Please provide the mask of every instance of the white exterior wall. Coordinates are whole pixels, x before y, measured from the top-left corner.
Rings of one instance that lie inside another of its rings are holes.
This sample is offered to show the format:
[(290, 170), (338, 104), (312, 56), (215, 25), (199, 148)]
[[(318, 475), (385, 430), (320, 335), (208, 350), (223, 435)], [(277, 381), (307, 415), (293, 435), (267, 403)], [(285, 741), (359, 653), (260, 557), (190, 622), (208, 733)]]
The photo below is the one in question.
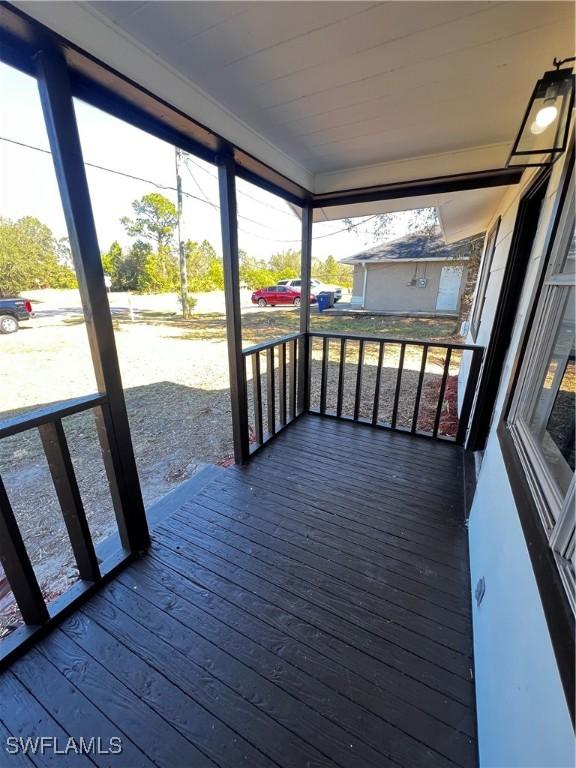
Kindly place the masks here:
[[(542, 210), (529, 265), (509, 352), (504, 368), (490, 436), (481, 469), (471, 512), (469, 534), (472, 592), (481, 576), (485, 578), (486, 592), (479, 608), (473, 599), (474, 651), (480, 763), (482, 768), (567, 768), (574, 765), (574, 733), (529, 555), (495, 431), (501, 414), (512, 361), (518, 347), (528, 311), (534, 299), (537, 279), (542, 263), (545, 235), (549, 224), (562, 170), (561, 160), (553, 171)], [(520, 196), (533, 174), (527, 175), (520, 187), (509, 191), (497, 215), (502, 217), (477, 344), (487, 345), (509, 249)]]

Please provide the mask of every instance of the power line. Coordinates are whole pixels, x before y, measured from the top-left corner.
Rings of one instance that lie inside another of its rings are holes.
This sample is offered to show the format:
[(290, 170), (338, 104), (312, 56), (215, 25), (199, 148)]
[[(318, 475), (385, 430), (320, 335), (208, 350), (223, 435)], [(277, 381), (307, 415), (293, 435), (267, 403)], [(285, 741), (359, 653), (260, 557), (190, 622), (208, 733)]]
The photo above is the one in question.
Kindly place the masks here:
[[(138, 176), (90, 162), (85, 161), (83, 165), (93, 168), (118, 175), (127, 178), (149, 184), (159, 189), (177, 192), (177, 188), (170, 185), (162, 184), (153, 180)], [(0, 136), (0, 140), (25, 148), (37, 151), (50, 156), (52, 151), (32, 145), (21, 142), (5, 137)], [(189, 192), (182, 190), (183, 195), (208, 205), (216, 210), (220, 210), (220, 206), (209, 200), (202, 190), (200, 190), (205, 197), (200, 197)], [(284, 241), (273, 238), (266, 238), (260, 234), (247, 231), (245, 233), (255, 237), (260, 237), (271, 242), (300, 242), (299, 238)], [(265, 227), (269, 229), (274, 229), (246, 216), (238, 214), (238, 218), (244, 219), (259, 226)]]
[[(258, 203), (263, 206), (267, 207), (283, 215), (293, 218), (294, 214), (280, 208), (264, 201), (242, 189), (237, 189), (239, 194)], [(186, 161), (194, 164), (198, 168), (208, 175), (213, 179), (216, 179), (216, 175), (212, 173), (210, 169), (205, 167), (198, 162), (190, 155), (186, 155)]]
[[(160, 189), (177, 192), (177, 188), (173, 186), (162, 184), (156, 181), (122, 171), (86, 161), (83, 162), (85, 166), (148, 184)], [(209, 200), (207, 196), (199, 184), (190, 168), (186, 165), (187, 169), (203, 197), (198, 196), (182, 190), (183, 195), (209, 206), (216, 210), (220, 210), (220, 205)], [(335, 231), (322, 235), (313, 236), (313, 240), (322, 239), (344, 233), (363, 225), (376, 218), (379, 214), (375, 214), (362, 221)], [(0, 136), (0, 140), (9, 143), (45, 154), (52, 155), (51, 151), (46, 149), (22, 142), (6, 137)], [(301, 238), (283, 239), (264, 237), (266, 236), (238, 228), (242, 233), (276, 243), (299, 243)], [(273, 230), (274, 228), (238, 213), (238, 218), (262, 227)], [(283, 213), (288, 213), (255, 198), (244, 191), (239, 192), (261, 204)], [(198, 163), (194, 163), (200, 168), (204, 169)]]

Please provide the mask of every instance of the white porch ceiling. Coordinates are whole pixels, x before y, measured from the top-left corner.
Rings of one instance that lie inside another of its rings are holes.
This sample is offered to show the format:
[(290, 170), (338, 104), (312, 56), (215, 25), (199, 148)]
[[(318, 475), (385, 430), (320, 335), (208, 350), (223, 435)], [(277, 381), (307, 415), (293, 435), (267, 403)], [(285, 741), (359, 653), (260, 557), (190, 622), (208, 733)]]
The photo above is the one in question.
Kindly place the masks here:
[(284, 173), (318, 192), (349, 187), (502, 167), (536, 79), (551, 66), (552, 58), (574, 54), (574, 3), (561, 2), (99, 2), (17, 2), (22, 9)]

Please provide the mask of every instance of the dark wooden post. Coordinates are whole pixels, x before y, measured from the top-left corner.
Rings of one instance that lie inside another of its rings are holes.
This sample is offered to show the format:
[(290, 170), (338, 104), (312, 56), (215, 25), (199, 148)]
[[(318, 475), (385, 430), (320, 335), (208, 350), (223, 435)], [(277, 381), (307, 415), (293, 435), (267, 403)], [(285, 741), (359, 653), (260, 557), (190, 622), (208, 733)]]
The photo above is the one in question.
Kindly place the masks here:
[(49, 620), (49, 614), (40, 587), (38, 583), (23, 540), (12, 508), (2, 480), (0, 477), (0, 562), (19, 608), (23, 619), (27, 624), (38, 625), (43, 624)]
[(228, 352), (229, 361), (232, 422), (235, 460), (237, 464), (245, 464), (249, 456), (247, 397), (244, 362), (242, 354), (242, 340), (239, 269), (235, 164), (232, 147), (224, 143), (218, 157), (218, 165), (220, 200), (225, 299)]
[(47, 47), (36, 55), (36, 61), (40, 95), (78, 281), (97, 384), (99, 391), (107, 396), (110, 419), (107, 439), (116, 446), (114, 470), (121, 504), (115, 505), (122, 545), (132, 552), (143, 552), (149, 545), (149, 534), (133, 450), (115, 343), (114, 333), (88, 188), (68, 73), (63, 54), (57, 48)]
[(309, 410), (310, 344), (310, 306), (309, 299), (311, 274), (312, 240), (313, 208), (311, 202), (306, 202), (302, 208), (302, 234), (301, 257), (301, 296), (300, 319), (300, 332), (305, 335), (300, 340), (299, 368), (298, 375), (298, 412)]

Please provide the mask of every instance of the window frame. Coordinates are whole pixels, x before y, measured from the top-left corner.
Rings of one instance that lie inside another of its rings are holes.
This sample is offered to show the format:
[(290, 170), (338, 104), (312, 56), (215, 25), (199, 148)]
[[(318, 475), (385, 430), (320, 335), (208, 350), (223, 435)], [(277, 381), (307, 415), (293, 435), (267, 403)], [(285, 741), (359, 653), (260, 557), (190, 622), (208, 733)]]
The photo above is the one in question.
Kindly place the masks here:
[[(541, 519), (532, 488), (527, 480), (525, 463), (512, 436), (508, 421), (531, 334), (537, 323), (537, 311), (546, 276), (547, 265), (550, 259), (566, 204), (570, 205), (569, 188), (575, 161), (574, 142), (572, 138), (544, 233), (541, 239), (541, 258), (535, 284), (530, 290), (530, 300), (525, 317), (516, 310), (511, 322), (521, 324), (520, 340), (507, 367), (510, 371), (506, 377), (504, 404), (500, 412), (496, 435), (513, 497), (540, 598), (572, 723), (576, 723), (576, 630), (575, 617), (566, 592), (565, 575), (560, 567)], [(535, 226), (533, 210), (532, 218), (526, 219), (526, 211), (519, 210), (513, 237), (521, 239), (521, 231)], [(542, 176), (536, 175), (521, 200), (528, 200), (541, 183)], [(559, 526), (555, 532), (554, 544), (561, 545), (565, 531)], [(537, 215), (539, 220), (543, 207)]]
[(476, 341), (482, 320), (482, 316), (486, 300), (487, 292), (493, 259), (495, 253), (501, 220), (500, 215), (486, 236), (484, 250), (480, 266), (480, 270), (477, 282), (476, 294), (470, 320), (470, 333), (475, 343)]
[(576, 614), (576, 580), (573, 563), (566, 560), (567, 547), (575, 534), (573, 509), (574, 489), (573, 473), (566, 492), (561, 491), (547, 464), (544, 456), (529, 427), (529, 420), (541, 391), (542, 384), (557, 337), (566, 304), (572, 288), (576, 288), (576, 274), (564, 273), (566, 255), (573, 237), (576, 224), (576, 215), (573, 204), (574, 196), (575, 173), (573, 165), (567, 183), (567, 193), (558, 218), (558, 225), (545, 267), (544, 277), (538, 293), (532, 328), (527, 338), (506, 419), (506, 423), (520, 460), (542, 525), (559, 571), (572, 612)]

